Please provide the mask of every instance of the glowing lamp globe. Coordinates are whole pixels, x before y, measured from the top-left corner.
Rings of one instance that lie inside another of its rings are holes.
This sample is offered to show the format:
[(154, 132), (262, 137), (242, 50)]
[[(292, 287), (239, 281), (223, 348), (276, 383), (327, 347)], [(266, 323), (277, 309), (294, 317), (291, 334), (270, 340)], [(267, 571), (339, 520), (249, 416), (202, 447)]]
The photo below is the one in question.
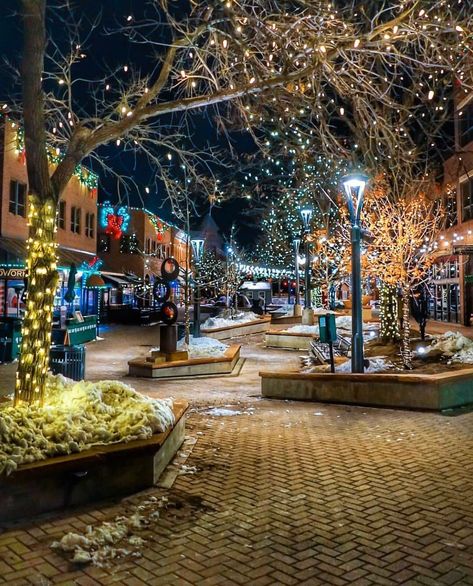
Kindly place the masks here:
[(342, 181), (349, 210), (351, 222), (355, 224), (358, 224), (360, 217), (363, 204), (363, 197), (367, 182), (368, 182), (368, 176), (361, 174), (351, 174), (344, 177)]

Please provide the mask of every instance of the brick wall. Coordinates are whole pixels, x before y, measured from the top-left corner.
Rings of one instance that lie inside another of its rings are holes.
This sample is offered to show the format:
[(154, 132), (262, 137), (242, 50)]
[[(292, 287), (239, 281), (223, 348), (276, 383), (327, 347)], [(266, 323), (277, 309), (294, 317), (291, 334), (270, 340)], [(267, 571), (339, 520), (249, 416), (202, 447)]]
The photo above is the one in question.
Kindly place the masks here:
[[(65, 189), (61, 198), (66, 204), (65, 225), (64, 229), (58, 229), (58, 240), (59, 244), (69, 248), (95, 253), (96, 249), (97, 219), (97, 194), (89, 190), (86, 186), (82, 185), (76, 177), (72, 177)], [(1, 195), (0, 234), (5, 237), (26, 240), (28, 233), (26, 218), (9, 212), (10, 187), (10, 181), (14, 180), (27, 185), (27, 174), (25, 162), (16, 149), (17, 145), (16, 133), (18, 125), (6, 120), (1, 137), (3, 147), (2, 152)], [(81, 225), (79, 234), (73, 233), (71, 229), (71, 209), (74, 205), (81, 210)], [(87, 213), (94, 215), (94, 232), (92, 237), (85, 236), (85, 222)]]

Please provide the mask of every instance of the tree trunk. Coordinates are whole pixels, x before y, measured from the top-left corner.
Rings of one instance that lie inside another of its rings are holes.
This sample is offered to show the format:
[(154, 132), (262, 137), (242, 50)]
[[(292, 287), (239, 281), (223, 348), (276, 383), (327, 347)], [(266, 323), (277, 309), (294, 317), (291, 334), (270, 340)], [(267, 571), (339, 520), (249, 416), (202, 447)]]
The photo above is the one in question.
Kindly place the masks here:
[(399, 316), (397, 290), (396, 286), (393, 285), (383, 284), (380, 289), (380, 337), (385, 342), (392, 342), (400, 340)]
[(405, 369), (410, 370), (413, 368), (412, 361), (412, 353), (410, 345), (410, 313), (409, 309), (410, 291), (407, 286), (403, 286), (402, 291), (402, 300), (403, 304), (402, 311), (402, 341), (401, 350), (403, 365)]
[(51, 198), (43, 202), (37, 196), (29, 195), (29, 232), (27, 262), (28, 283), (27, 287), (26, 308), (22, 329), (22, 344), (15, 391), (15, 405), (23, 401), (42, 404), (44, 398), (45, 380), (49, 365), (49, 354), (51, 342), (51, 330), (54, 298), (58, 280), (55, 237), (56, 227), (56, 204)]

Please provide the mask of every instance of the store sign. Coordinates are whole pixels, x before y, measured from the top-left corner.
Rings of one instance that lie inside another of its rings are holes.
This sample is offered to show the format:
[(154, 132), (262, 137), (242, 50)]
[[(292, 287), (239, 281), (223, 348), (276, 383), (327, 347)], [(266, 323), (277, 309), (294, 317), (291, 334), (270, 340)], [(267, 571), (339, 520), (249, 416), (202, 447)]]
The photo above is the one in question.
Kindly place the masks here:
[(473, 246), (471, 245), (460, 245), (458, 246), (454, 246), (453, 249), (453, 254), (466, 255), (468, 256), (473, 255)]
[(0, 267), (0, 279), (24, 279), (26, 276), (26, 268)]

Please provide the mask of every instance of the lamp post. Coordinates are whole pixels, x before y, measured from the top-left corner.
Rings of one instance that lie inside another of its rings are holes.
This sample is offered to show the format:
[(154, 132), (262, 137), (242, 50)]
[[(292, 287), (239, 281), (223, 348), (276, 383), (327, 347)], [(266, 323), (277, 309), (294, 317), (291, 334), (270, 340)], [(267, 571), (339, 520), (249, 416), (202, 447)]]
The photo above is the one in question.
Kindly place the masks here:
[(368, 179), (365, 175), (357, 174), (345, 176), (342, 181), (345, 192), (351, 222), (352, 268), (352, 349), (351, 353), (352, 373), (364, 373), (363, 341), (362, 302), (361, 267), (361, 240), (362, 232), (360, 222), (360, 217), (363, 204), (363, 198), (364, 192)]
[(300, 242), (301, 242), (299, 238), (294, 238), (293, 242), (295, 261), (295, 277), (296, 281), (295, 290), (295, 295), (294, 316), (300, 316), (302, 312), (300, 302), (300, 286), (299, 263), (299, 252)]
[(195, 284), (194, 305), (194, 312), (193, 335), (195, 339), (201, 336), (200, 327), (200, 295), (199, 268), (204, 247), (204, 239), (198, 238), (192, 238), (191, 243), (193, 255), (195, 271), (194, 277), (196, 285)]
[(301, 215), (303, 223), (305, 236), (305, 254), (306, 258), (305, 269), (305, 286), (304, 309), (302, 320), (302, 324), (307, 325), (313, 325), (314, 318), (311, 301), (311, 273), (310, 250), (310, 244), (309, 239), (310, 227), (313, 211), (311, 208), (303, 208), (301, 211)]

